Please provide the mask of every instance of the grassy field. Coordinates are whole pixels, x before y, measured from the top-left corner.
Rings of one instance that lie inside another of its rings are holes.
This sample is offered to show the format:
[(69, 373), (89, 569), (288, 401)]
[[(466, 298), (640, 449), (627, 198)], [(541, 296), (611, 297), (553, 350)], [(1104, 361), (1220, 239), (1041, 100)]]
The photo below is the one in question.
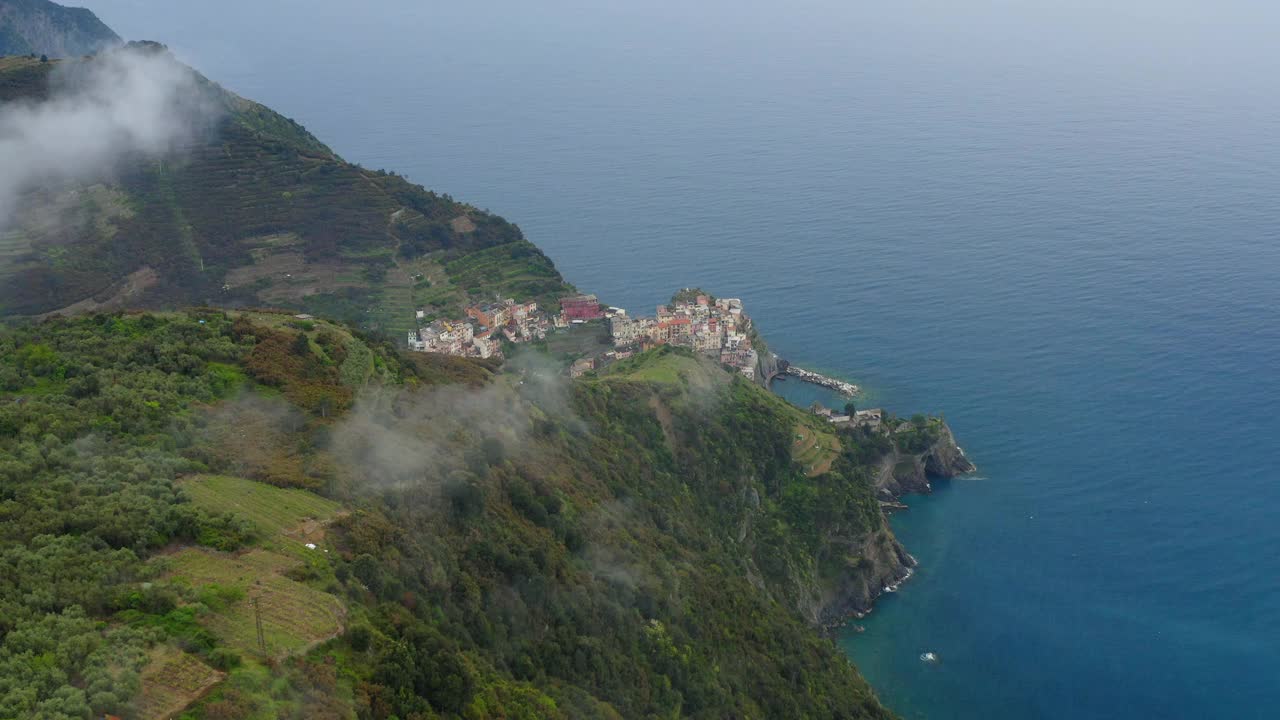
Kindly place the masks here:
[(194, 656), (168, 645), (162, 645), (154, 649), (141, 677), (142, 693), (135, 701), (135, 716), (141, 720), (163, 720), (171, 717), (191, 704), (224, 678), (224, 674), (210, 667)]
[(809, 476), (816, 476), (829, 471), (832, 463), (839, 454), (841, 446), (837, 437), (829, 433), (817, 431), (806, 424), (802, 423), (796, 425), (796, 436), (792, 448), (792, 455), (795, 461), (801, 465)]
[(399, 344), (404, 344), (408, 332), (417, 329), (415, 317), (415, 303), (413, 283), (407, 272), (397, 267), (389, 270), (382, 288), (380, 301), (374, 322), (379, 330), (395, 340)]
[(20, 98), (41, 97), (45, 94), (43, 78), (58, 64), (57, 60), (47, 63), (24, 56), (0, 56), (0, 101), (6, 101)]
[[(232, 318), (243, 316), (250, 320), (255, 324), (275, 329), (290, 328), (296, 328), (299, 322), (292, 311), (265, 312), (232, 310), (227, 312)], [(345, 339), (349, 339), (353, 337), (350, 331), (346, 326), (332, 322), (322, 318), (316, 318), (310, 321), (316, 330), (323, 330), (334, 333)], [(156, 313), (162, 315), (166, 313)]]
[(234, 512), (250, 519), (266, 534), (288, 533), (309, 519), (325, 521), (333, 517), (340, 507), (337, 503), (304, 490), (288, 488), (280, 488), (250, 480), (226, 476), (196, 476), (182, 480), (182, 486), (197, 505), (219, 512)]
[(322, 535), (320, 528), (338, 512), (340, 507), (337, 503), (302, 489), (276, 487), (252, 480), (226, 476), (195, 476), (184, 480), (180, 484), (196, 505), (217, 512), (233, 512), (251, 520), (259, 529), (263, 537), (262, 546), (272, 551), (295, 554), (304, 549), (303, 542), (313, 542)]
[(684, 384), (693, 387), (723, 384), (726, 378), (722, 369), (710, 359), (696, 357), (689, 351), (666, 346), (656, 349), (613, 364), (604, 371), (603, 375), (606, 380), (622, 380), (668, 384)]
[[(314, 706), (308, 707), (308, 697), (282, 685), (276, 671), (270, 664), (247, 658), (242, 665), (230, 671), (227, 678), (210, 699), (216, 702), (220, 696), (235, 695), (253, 698), (252, 708), (241, 706), (235, 720), (278, 720), (288, 718), (300, 720), (314, 718), (355, 718), (354, 711), (347, 707), (344, 711), (333, 712), (332, 706), (324, 714), (314, 714)], [(228, 717), (225, 713), (216, 717)], [(208, 718), (207, 712), (203, 717)]]
[[(239, 555), (194, 548), (186, 548), (164, 558), (171, 580), (182, 581), (197, 589), (215, 586), (232, 599), (222, 607), (201, 617), (200, 622), (226, 645), (249, 654), (276, 657), (303, 651), (315, 644), (340, 633), (345, 619), (345, 608), (336, 597), (288, 578), (281, 574), (298, 564), (295, 559), (279, 553), (258, 549)], [(258, 646), (254, 603), (261, 614), (266, 647), (264, 652)]]
[[(167, 580), (193, 588), (205, 608), (198, 613), (198, 622), (218, 639), (219, 644), (242, 653), (248, 667), (303, 652), (343, 631), (347, 609), (337, 597), (286, 576), (300, 566), (327, 567), (324, 548), (308, 549), (305, 543), (323, 544), (325, 524), (341, 511), (337, 503), (301, 489), (281, 488), (237, 477), (204, 475), (182, 479), (181, 486), (194, 505), (216, 512), (232, 513), (251, 521), (261, 534), (256, 548), (240, 553), (225, 553), (191, 546), (153, 559)], [(166, 646), (156, 650), (143, 674), (143, 694), (135, 701), (139, 718), (170, 718), (228, 677), (185, 652)], [(260, 616), (264, 646), (259, 645), (258, 630)]]
[(467, 306), (468, 295), (455, 285), (443, 265), (432, 257), (422, 257), (411, 260), (402, 260), (399, 264), (402, 270), (408, 274), (413, 283), (412, 292), (412, 302), (414, 310), (421, 309), (426, 310), (428, 323), (434, 319), (452, 319), (460, 316), (459, 309)]
[(231, 512), (252, 521), (261, 534), (259, 547), (240, 555), (195, 548), (187, 548), (162, 558), (169, 577), (198, 589), (216, 586), (229, 600), (201, 618), (201, 623), (227, 645), (250, 654), (259, 653), (254, 604), (261, 613), (266, 644), (265, 655), (274, 657), (297, 652), (342, 631), (346, 611), (338, 598), (284, 576), (290, 570), (307, 562), (322, 562), (323, 548), (308, 549), (306, 543), (323, 544), (325, 524), (341, 510), (337, 503), (301, 489), (281, 488), (250, 480), (226, 476), (197, 476), (182, 480), (181, 486), (196, 505), (217, 512)]

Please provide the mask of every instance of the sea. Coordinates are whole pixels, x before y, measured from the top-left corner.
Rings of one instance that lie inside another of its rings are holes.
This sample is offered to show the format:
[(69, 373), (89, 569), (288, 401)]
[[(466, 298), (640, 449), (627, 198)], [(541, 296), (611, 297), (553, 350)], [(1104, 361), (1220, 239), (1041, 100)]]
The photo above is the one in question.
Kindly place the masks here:
[[(294, 117), (349, 160), (398, 173), (513, 220), (551, 256), (569, 280), (614, 305), (645, 313), (685, 285), (741, 298), (775, 351), (797, 364), (854, 381), (866, 388), (858, 406), (944, 414), (979, 472), (941, 483), (890, 522), (921, 566), (915, 576), (837, 639), (890, 707), (907, 719), (1280, 718), (1280, 44), (1280, 6), (1248, 0), (893, 0), (593, 0), (446, 2), (434, 0), (218, 0), (78, 0), (127, 38), (161, 40), (217, 82)], [(804, 385), (785, 383), (778, 390), (798, 402), (844, 402)]]

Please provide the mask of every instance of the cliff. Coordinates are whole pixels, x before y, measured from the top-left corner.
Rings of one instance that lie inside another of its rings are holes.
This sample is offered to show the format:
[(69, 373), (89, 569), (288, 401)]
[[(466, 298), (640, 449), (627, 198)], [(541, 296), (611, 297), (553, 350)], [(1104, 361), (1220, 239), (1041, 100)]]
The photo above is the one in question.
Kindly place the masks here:
[(0, 55), (46, 55), (50, 57), (74, 57), (96, 53), (120, 42), (120, 38), (88, 9), (65, 7), (46, 0), (0, 0)]
[[(908, 493), (932, 492), (931, 480), (957, 477), (976, 469), (956, 443), (950, 427), (942, 419), (930, 418), (921, 423), (898, 422), (896, 426), (885, 425), (881, 438), (889, 440), (889, 449), (880, 458), (869, 463), (870, 478), (883, 511), (899, 509), (899, 498)], [(894, 588), (909, 576), (917, 562), (889, 531), (887, 525), (882, 530), (862, 537), (846, 537), (838, 540), (844, 551), (860, 559), (853, 571), (832, 577), (823, 586), (819, 601), (810, 611), (820, 624), (829, 627), (870, 612), (875, 600), (890, 588)], [(842, 433), (842, 437), (867, 436), (863, 430), (856, 429)]]
[(900, 420), (889, 432), (895, 437), (894, 450), (879, 461), (875, 478), (875, 487), (882, 501), (892, 502), (909, 493), (928, 493), (932, 491), (930, 478), (951, 478), (971, 472), (976, 469), (957, 444), (949, 426), (939, 419), (929, 419), (923, 426)]
[(755, 370), (755, 381), (764, 387), (768, 388), (773, 378), (782, 372), (781, 362), (777, 355), (770, 351), (766, 345), (758, 348), (757, 362)]

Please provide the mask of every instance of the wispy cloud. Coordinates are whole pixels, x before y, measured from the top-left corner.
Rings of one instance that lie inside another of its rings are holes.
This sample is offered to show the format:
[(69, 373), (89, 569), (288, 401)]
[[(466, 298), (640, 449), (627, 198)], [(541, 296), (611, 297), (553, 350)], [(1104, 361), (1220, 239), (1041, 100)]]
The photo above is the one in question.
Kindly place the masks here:
[(195, 73), (174, 60), (166, 51), (150, 48), (129, 47), (113, 50), (88, 60), (67, 62), (55, 69), (48, 98), (40, 101), (0, 103), (0, 230), (9, 225), (22, 192), (42, 184), (91, 179), (111, 171), (125, 156), (157, 157), (176, 148), (214, 114), (216, 106), (202, 89)]

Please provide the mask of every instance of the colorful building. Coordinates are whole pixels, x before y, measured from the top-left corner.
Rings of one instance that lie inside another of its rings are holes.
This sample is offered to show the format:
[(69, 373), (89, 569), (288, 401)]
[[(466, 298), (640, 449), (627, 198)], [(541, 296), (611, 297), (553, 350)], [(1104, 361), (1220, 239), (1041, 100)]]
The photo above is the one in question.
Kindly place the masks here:
[(563, 316), (568, 320), (594, 320), (603, 318), (604, 314), (600, 303), (595, 295), (581, 295), (565, 298), (561, 298), (560, 303)]

